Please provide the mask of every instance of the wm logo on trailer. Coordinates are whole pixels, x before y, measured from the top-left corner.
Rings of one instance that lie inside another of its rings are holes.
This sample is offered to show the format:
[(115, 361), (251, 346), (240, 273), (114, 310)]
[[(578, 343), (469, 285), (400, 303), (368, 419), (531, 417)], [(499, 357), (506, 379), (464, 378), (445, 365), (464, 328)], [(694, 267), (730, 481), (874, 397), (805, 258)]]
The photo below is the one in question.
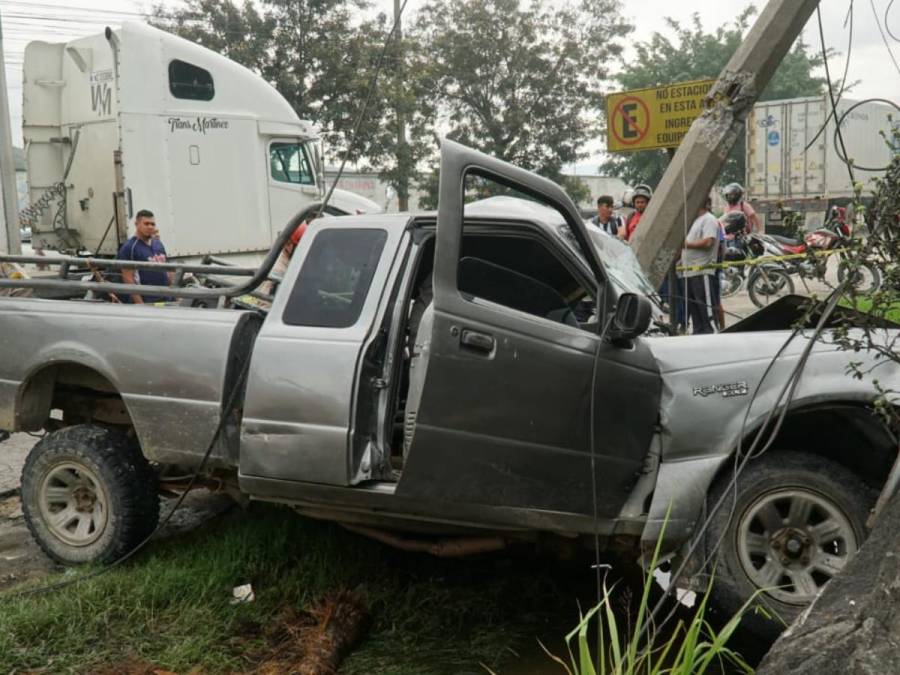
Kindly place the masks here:
[(107, 82), (91, 84), (91, 100), (92, 110), (97, 113), (99, 117), (105, 116), (111, 114), (111, 97), (112, 91)]

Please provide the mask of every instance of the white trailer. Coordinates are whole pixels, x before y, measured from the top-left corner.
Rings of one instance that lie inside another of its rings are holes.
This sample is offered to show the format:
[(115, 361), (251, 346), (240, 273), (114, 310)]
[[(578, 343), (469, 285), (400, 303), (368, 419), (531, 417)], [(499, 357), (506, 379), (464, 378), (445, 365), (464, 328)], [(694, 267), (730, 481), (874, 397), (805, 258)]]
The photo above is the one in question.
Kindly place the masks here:
[[(812, 97), (763, 102), (755, 105), (747, 121), (746, 161), (748, 197), (768, 219), (770, 225), (775, 223), (780, 205), (806, 214), (806, 226), (811, 229), (821, 225), (830, 204), (848, 202), (853, 196), (853, 189), (836, 135), (836, 120), (830, 115), (831, 104), (827, 95), (822, 97)], [(844, 116), (857, 102), (842, 99), (837, 106), (839, 120), (843, 116), (841, 128), (847, 155), (853, 162), (856, 181), (862, 184), (864, 196), (871, 193), (876, 178), (882, 176), (893, 155), (899, 149), (890, 144), (893, 128), (900, 123), (896, 109), (883, 103), (869, 102), (857, 107)]]
[[(33, 245), (64, 251), (112, 255), (131, 232), (128, 225), (138, 209), (153, 210), (170, 258), (192, 257), (210, 253), (237, 260), (251, 260), (267, 248), (292, 215), (325, 195), (317, 128), (299, 118), (284, 98), (262, 78), (236, 63), (199, 45), (141, 23), (124, 23), (121, 28), (64, 43), (31, 42), (26, 48), (24, 61), (23, 124), (30, 201), (47, 203), (41, 215), (31, 215)], [(354, 195), (335, 194), (332, 213), (378, 211), (375, 204)]]

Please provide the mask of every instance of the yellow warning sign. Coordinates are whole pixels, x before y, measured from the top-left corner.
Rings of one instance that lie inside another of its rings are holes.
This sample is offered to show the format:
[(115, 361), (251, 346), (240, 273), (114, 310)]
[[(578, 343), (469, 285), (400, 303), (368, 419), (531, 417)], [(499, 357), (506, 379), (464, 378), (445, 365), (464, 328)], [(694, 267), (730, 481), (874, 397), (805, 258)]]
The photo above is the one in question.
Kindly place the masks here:
[(615, 152), (677, 147), (695, 119), (702, 111), (702, 101), (716, 80), (698, 80), (651, 88), (609, 94), (606, 99), (607, 121), (607, 150)]

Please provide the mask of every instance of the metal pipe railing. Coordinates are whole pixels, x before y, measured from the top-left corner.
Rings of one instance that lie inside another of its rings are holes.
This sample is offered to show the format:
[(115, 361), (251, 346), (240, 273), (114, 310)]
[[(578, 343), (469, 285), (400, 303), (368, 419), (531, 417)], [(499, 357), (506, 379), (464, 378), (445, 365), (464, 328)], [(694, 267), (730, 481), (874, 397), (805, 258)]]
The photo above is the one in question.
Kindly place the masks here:
[(109, 269), (150, 269), (162, 271), (187, 272), (228, 276), (252, 276), (249, 280), (237, 285), (217, 288), (191, 288), (77, 280), (62, 278), (30, 279), (14, 279), (0, 278), (0, 288), (27, 288), (37, 290), (77, 290), (96, 293), (114, 293), (118, 295), (147, 295), (194, 299), (232, 298), (250, 294), (259, 297), (255, 292), (256, 288), (267, 279), (283, 248), (298, 225), (313, 218), (321, 207), (321, 203), (314, 203), (304, 209), (292, 218), (276, 239), (258, 268), (248, 268), (219, 265), (186, 265), (178, 263), (158, 263), (70, 257), (55, 258), (38, 256), (0, 256), (0, 262), (34, 263), (45, 265), (59, 264), (61, 273), (68, 274), (73, 263)]

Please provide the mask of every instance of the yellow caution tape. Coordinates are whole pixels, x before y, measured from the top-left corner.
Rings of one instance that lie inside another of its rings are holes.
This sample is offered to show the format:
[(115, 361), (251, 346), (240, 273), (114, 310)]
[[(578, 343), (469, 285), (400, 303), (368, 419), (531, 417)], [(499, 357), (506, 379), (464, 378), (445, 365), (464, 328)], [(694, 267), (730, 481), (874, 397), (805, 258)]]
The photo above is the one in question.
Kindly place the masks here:
[(721, 263), (712, 263), (704, 265), (684, 266), (676, 266), (676, 272), (693, 271), (699, 271), (707, 269), (724, 269), (729, 267), (750, 266), (765, 264), (790, 260), (805, 259), (811, 255), (819, 257), (827, 257), (834, 254), (843, 252), (847, 249), (840, 248), (835, 249), (816, 251), (809, 253), (791, 254), (779, 256), (762, 256), (750, 259), (735, 261), (725, 261)]

